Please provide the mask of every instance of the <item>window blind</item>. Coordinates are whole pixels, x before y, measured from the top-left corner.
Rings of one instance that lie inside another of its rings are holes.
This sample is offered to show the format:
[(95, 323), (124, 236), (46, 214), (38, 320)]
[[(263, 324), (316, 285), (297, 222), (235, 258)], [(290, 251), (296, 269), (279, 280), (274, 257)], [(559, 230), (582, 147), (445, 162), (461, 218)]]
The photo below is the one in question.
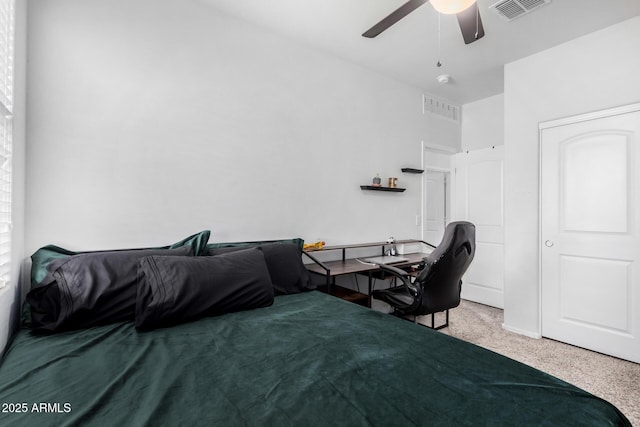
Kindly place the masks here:
[(8, 284), (11, 278), (11, 267), (12, 205), (12, 122), (13, 100), (13, 78), (14, 72), (13, 68), (14, 54), (14, 0), (0, 0), (0, 288)]
[(10, 281), (11, 265), (11, 194), (11, 162), (11, 116), (0, 119), (0, 138), (3, 142), (0, 145), (0, 245), (0, 287), (4, 286)]
[(0, 102), (4, 108), (3, 115), (10, 115), (13, 107), (13, 79), (14, 35), (14, 0), (0, 0)]

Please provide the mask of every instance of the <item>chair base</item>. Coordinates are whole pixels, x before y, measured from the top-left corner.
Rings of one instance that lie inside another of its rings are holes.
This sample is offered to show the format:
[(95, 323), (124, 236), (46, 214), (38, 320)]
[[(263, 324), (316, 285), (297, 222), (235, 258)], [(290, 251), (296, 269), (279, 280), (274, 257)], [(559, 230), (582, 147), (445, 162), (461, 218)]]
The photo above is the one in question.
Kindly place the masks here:
[[(417, 315), (414, 315), (413, 318), (414, 323), (419, 324), (426, 327), (431, 329), (438, 330), (445, 328), (449, 326), (449, 308), (443, 312), (445, 312), (445, 323), (437, 326), (435, 326), (435, 313), (431, 313), (431, 327), (427, 324), (418, 323), (417, 319)], [(394, 309), (391, 314), (406, 320), (410, 320), (403, 315), (399, 310)]]

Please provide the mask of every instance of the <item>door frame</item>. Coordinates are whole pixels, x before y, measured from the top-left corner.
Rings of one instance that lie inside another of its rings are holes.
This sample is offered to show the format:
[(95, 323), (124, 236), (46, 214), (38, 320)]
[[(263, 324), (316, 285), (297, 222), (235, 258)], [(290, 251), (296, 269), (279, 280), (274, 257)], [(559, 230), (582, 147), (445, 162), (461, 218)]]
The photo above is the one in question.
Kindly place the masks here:
[[(421, 240), (426, 241), (427, 210), (426, 206), (427, 198), (427, 182), (429, 172), (442, 173), (444, 176), (444, 199), (445, 221), (444, 228), (451, 221), (453, 205), (452, 203), (453, 193), (453, 187), (452, 183), (453, 181), (451, 169), (438, 167), (426, 166), (424, 170), (423, 188), (422, 195), (422, 203), (421, 210), (422, 208)], [(436, 245), (440, 243), (440, 241), (435, 242), (427, 242)]]
[[(425, 241), (426, 217), (426, 189), (427, 171), (440, 172), (448, 173), (449, 179), (449, 184), (447, 189), (446, 200), (447, 205), (445, 208), (448, 214), (449, 221), (453, 214), (453, 206), (452, 202), (454, 195), (453, 173), (452, 160), (452, 156), (460, 151), (452, 147), (422, 142), (421, 143), (421, 156), (423, 173), (421, 181), (420, 214), (420, 236), (421, 240)], [(443, 155), (448, 156), (447, 166), (440, 166), (429, 163), (428, 158), (429, 154)], [(439, 242), (433, 243), (437, 245)]]
[(538, 329), (542, 338), (542, 325), (543, 321), (542, 316), (542, 268), (542, 257), (543, 253), (542, 242), (542, 189), (542, 131), (546, 129), (588, 121), (640, 111), (640, 103), (627, 104), (629, 105), (620, 106), (602, 110), (540, 122), (538, 128), (538, 228)]

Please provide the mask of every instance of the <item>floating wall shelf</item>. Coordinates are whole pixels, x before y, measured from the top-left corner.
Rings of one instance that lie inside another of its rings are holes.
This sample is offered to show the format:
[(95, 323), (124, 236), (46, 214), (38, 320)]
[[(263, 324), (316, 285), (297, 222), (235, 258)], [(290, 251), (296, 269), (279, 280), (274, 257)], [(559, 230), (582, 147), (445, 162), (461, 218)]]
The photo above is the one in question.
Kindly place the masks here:
[(407, 173), (421, 174), (425, 171), (423, 169), (407, 168), (402, 168), (401, 171)]
[(362, 185), (359, 187), (363, 190), (381, 191), (394, 192), (403, 192), (407, 189), (404, 188), (392, 187), (377, 186), (367, 185)]

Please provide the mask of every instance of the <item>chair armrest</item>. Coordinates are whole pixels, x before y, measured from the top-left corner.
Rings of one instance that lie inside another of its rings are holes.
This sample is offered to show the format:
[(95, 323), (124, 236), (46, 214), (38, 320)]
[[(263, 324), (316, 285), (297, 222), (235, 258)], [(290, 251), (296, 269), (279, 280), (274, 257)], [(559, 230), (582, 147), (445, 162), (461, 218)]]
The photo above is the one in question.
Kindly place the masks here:
[(417, 297), (420, 293), (420, 288), (413, 283), (412, 282), (409, 273), (399, 268), (383, 264), (380, 264), (379, 267), (382, 271), (387, 272), (400, 279), (403, 283), (409, 290), (414, 297)]

